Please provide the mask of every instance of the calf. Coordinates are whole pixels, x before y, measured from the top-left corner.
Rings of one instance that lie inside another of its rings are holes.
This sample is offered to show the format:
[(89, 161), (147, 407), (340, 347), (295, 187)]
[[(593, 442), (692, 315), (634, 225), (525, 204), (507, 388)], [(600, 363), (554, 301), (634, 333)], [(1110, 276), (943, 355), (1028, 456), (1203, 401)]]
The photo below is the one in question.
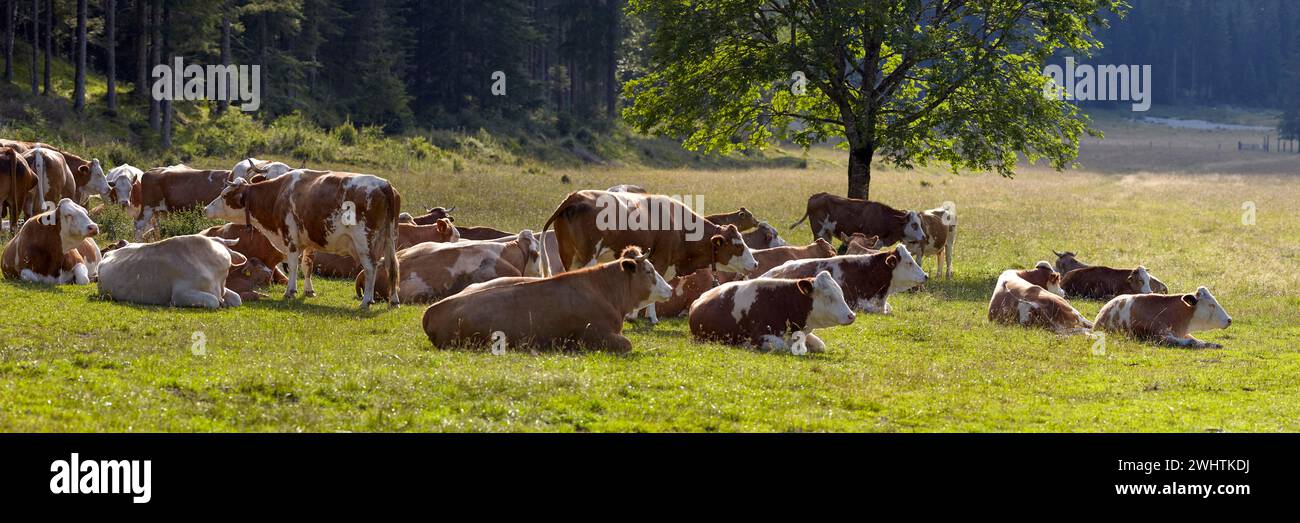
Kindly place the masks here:
[(1061, 286), (1068, 296), (1096, 299), (1108, 299), (1114, 296), (1128, 294), (1146, 294), (1152, 292), (1149, 276), (1145, 267), (1140, 266), (1134, 269), (1117, 269), (1101, 266), (1093, 266), (1071, 271), (1062, 277)]
[(742, 207), (735, 212), (706, 215), (704, 219), (719, 226), (734, 225), (739, 231), (746, 231), (758, 227), (760, 223), (747, 208)]
[(924, 256), (932, 254), (936, 256), (936, 276), (943, 270), (947, 279), (952, 279), (952, 255), (956, 229), (956, 218), (954, 213), (947, 209), (941, 207), (928, 210), (919, 213), (924, 234), (924, 240), (903, 243), (916, 258), (918, 265), (923, 265)]
[(24, 223), (17, 233), (4, 247), (2, 258), (2, 271), (5, 278), (45, 284), (63, 284), (67, 283), (86, 284), (90, 282), (90, 271), (81, 253), (83, 240), (98, 234), (98, 227), (90, 218), (85, 209), (67, 197), (58, 201), (53, 209), (36, 215)]
[(746, 245), (753, 249), (761, 249), (777, 247), (787, 245), (786, 242), (779, 237), (777, 230), (766, 222), (760, 222), (755, 230), (742, 233), (742, 238)]
[(19, 150), (9, 147), (0, 147), (0, 205), (9, 212), (9, 224), (11, 230), (17, 230), (17, 223), (20, 216), (30, 217), (28, 204), (29, 195), (38, 185), (38, 177)]
[(852, 324), (856, 317), (846, 302), (841, 288), (829, 272), (821, 271), (813, 278), (791, 279), (762, 278), (724, 284), (705, 293), (690, 307), (689, 322), (692, 336), (698, 340), (754, 347), (766, 351), (790, 350), (796, 356), (808, 352), (824, 352), (825, 344), (812, 331), (817, 328)]
[[(540, 244), (531, 231), (524, 230), (511, 242), (463, 241), (451, 243), (423, 243), (397, 253), (401, 274), (401, 301), (429, 303), (459, 292), (469, 285), (503, 277), (540, 276)], [(381, 268), (379, 281), (374, 290), (377, 299), (387, 299), (390, 290), (383, 283), (386, 272)], [(363, 288), (363, 275), (358, 275), (356, 282), (357, 295), (361, 295)]]
[(262, 264), (272, 269), (271, 279), (276, 283), (287, 283), (287, 278), (278, 266), (285, 261), (285, 257), (259, 230), (243, 225), (228, 224), (209, 228), (199, 233), (204, 236), (237, 240), (232, 249), (248, 258), (257, 260)]
[(925, 282), (927, 277), (904, 247), (865, 255), (846, 255), (823, 259), (798, 260), (787, 262), (763, 274), (763, 278), (805, 278), (814, 276), (822, 271), (829, 271), (839, 284), (849, 304), (856, 309), (871, 313), (892, 314), (892, 309), (887, 300), (889, 295), (905, 291)]
[(828, 240), (857, 233), (879, 236), (886, 246), (899, 242), (922, 242), (925, 238), (919, 214), (915, 211), (901, 211), (880, 203), (841, 197), (824, 192), (813, 195), (808, 199), (805, 216), (790, 226), (791, 230), (807, 219), (814, 236)]
[[(131, 197), (134, 187), (138, 185), (143, 172), (139, 169), (128, 164), (124, 164), (110, 170), (106, 177), (109, 189), (105, 200), (127, 208), (132, 208)], [(139, 209), (132, 209), (138, 215)]]
[(715, 287), (719, 282), (714, 272), (707, 268), (702, 268), (688, 275), (677, 276), (667, 281), (673, 290), (669, 298), (654, 305), (655, 317), (674, 317), (686, 314), (694, 302), (707, 291)]
[(846, 238), (840, 238), (845, 241), (842, 246), (843, 254), (874, 254), (880, 252), (884, 247), (878, 236), (874, 235), (868, 236), (861, 233), (854, 233)]
[(1016, 271), (1016, 275), (1020, 278), (1034, 285), (1042, 287), (1048, 291), (1061, 297), (1066, 295), (1060, 284), (1061, 279), (1060, 274), (1053, 270), (1051, 264), (1045, 261), (1039, 261), (1036, 265), (1034, 269)]
[(311, 256), (314, 251), (351, 255), (362, 266), (365, 280), (361, 308), (366, 311), (374, 300), (373, 291), (380, 262), (386, 261), (391, 292), (390, 305), (395, 307), (399, 304), (398, 265), (396, 253), (397, 217), (400, 212), (400, 196), (387, 180), (371, 175), (298, 169), (273, 180), (263, 180), (250, 183), (239, 177), (229, 183), (205, 209), (207, 217), (226, 219), (236, 223), (251, 224), (266, 236), (276, 248), (286, 255), (289, 272), (285, 298), (294, 298), (297, 288), (297, 277), (300, 266), (305, 277), (304, 295), (313, 296)]
[(990, 322), (1042, 327), (1060, 334), (1088, 333), (1094, 325), (1069, 304), (1065, 299), (1043, 287), (1028, 281), (1019, 274), (1032, 271), (1007, 270), (1003, 272), (996, 284), (988, 309), (988, 318)]
[(644, 254), (635, 254), (631, 257), (559, 274), (550, 278), (485, 288), (452, 296), (435, 303), (426, 310), (423, 319), (423, 328), (434, 346), (487, 342), (497, 332), (512, 347), (561, 348), (582, 348), (624, 353), (631, 351), (631, 342), (621, 334), (625, 315), (669, 296), (672, 291)]
[(1097, 328), (1110, 332), (1125, 333), (1144, 340), (1176, 346), (1199, 348), (1222, 348), (1220, 344), (1201, 341), (1191, 336), (1191, 332), (1227, 328), (1233, 320), (1205, 287), (1199, 287), (1195, 293), (1170, 295), (1160, 294), (1124, 295), (1116, 297), (1101, 308), (1096, 321)]
[(240, 295), (226, 286), (230, 268), (243, 266), (247, 261), (244, 256), (230, 249), (237, 241), (198, 235), (185, 235), (168, 238), (154, 243), (133, 243), (108, 251), (100, 267), (98, 295), (111, 300), (143, 304), (211, 308), (240, 306), (242, 302)]
[[(1085, 264), (1077, 260), (1075, 253), (1068, 251), (1063, 253), (1052, 251), (1057, 257), (1056, 270), (1063, 275), (1077, 269), (1090, 267), (1090, 265)], [(1148, 274), (1152, 293), (1163, 294), (1168, 294), (1168, 287), (1155, 276)]]
[(220, 195), (230, 179), (231, 172), (223, 170), (197, 170), (184, 165), (154, 168), (144, 172), (141, 176), (138, 186), (134, 187), (130, 200), (131, 207), (139, 209), (135, 222), (135, 236), (138, 241), (156, 216), (166, 212), (177, 211), (208, 204)]

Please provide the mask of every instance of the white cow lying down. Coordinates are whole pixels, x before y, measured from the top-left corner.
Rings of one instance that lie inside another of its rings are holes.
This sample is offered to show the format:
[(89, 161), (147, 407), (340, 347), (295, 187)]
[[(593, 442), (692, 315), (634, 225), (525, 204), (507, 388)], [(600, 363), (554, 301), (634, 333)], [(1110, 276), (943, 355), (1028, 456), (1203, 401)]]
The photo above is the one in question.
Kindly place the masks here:
[(239, 306), (242, 302), (238, 294), (226, 288), (225, 284), (230, 268), (242, 266), (247, 260), (244, 256), (228, 249), (238, 241), (198, 235), (175, 236), (155, 243), (134, 243), (107, 252), (99, 266), (98, 294), (107, 299), (144, 304), (215, 308)]

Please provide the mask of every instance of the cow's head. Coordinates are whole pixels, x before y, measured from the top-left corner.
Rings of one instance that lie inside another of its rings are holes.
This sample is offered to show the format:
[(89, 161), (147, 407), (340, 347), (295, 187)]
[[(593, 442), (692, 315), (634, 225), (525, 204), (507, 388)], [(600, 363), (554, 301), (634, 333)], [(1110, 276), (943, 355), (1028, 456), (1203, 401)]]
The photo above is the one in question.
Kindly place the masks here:
[(452, 223), (450, 219), (444, 218), (436, 221), (434, 226), (437, 233), (435, 241), (444, 242), (456, 242), (460, 240), (461, 236), (458, 230)]
[(115, 242), (104, 247), (100, 249), (101, 256), (105, 256), (109, 253), (127, 246), (131, 244), (126, 240), (122, 239)]
[(89, 179), (85, 187), (86, 193), (98, 194), (102, 197), (107, 197), (109, 190), (109, 186), (103, 169), (99, 159), (93, 157), (88, 166), (84, 165), (79, 168), (83, 173), (89, 175)]
[(1150, 277), (1146, 268), (1142, 266), (1139, 266), (1130, 272), (1126, 279), (1127, 283), (1134, 294), (1147, 294), (1151, 293)]
[[(234, 266), (232, 255), (232, 267), (230, 272), (230, 276), (245, 279), (254, 287), (266, 286), (271, 284), (274, 276), (274, 271), (259, 259), (250, 257), (246, 258), (246, 263), (241, 267)], [(234, 250), (231, 254), (236, 254)]]
[(918, 212), (909, 210), (906, 214), (904, 224), (902, 241), (905, 243), (919, 243), (924, 241), (926, 237), (922, 224), (920, 216)]
[(778, 247), (787, 245), (785, 241), (780, 238), (776, 229), (766, 222), (760, 222), (755, 231), (746, 235), (749, 239), (745, 242), (752, 248), (757, 248), (761, 249)]
[(1062, 274), (1066, 273), (1073, 270), (1086, 267), (1086, 265), (1078, 261), (1075, 253), (1069, 251), (1063, 252), (1058, 252), (1054, 250), (1052, 252), (1057, 258), (1055, 265), (1055, 269)]
[(891, 269), (891, 280), (888, 293), (891, 294), (908, 290), (927, 281), (927, 276), (906, 248), (898, 247), (888, 254), (885, 260), (886, 266)]
[(1231, 318), (1206, 287), (1198, 287), (1196, 293), (1183, 295), (1181, 299), (1184, 304), (1193, 309), (1193, 314), (1188, 326), (1189, 332), (1226, 328), (1232, 323)]
[(809, 254), (814, 258), (827, 258), (835, 256), (836, 251), (831, 243), (822, 238), (816, 238), (814, 242), (809, 245)]
[(214, 219), (220, 219), (239, 224), (248, 224), (248, 190), (251, 185), (242, 178), (236, 178), (232, 181), (228, 181), (219, 196), (206, 206), (204, 210), (206, 217)]
[[(540, 252), (541, 244), (539, 238), (530, 230), (525, 229), (520, 232), (517, 237), (518, 248), (523, 252), (523, 266), (522, 270), (523, 276), (530, 277), (542, 277), (542, 273)], [(449, 227), (453, 233), (455, 230), (450, 221), (444, 218), (436, 222), (441, 226)]]
[(134, 185), (139, 183), (129, 170), (118, 175), (107, 181), (109, 188), (107, 200), (127, 208), (131, 205), (131, 196)]
[(52, 213), (53, 225), (57, 226), (65, 251), (74, 248), (86, 238), (96, 236), (99, 231), (98, 226), (91, 219), (85, 209), (70, 199), (62, 198), (50, 213)]
[(746, 230), (759, 227), (760, 223), (748, 209), (742, 206), (739, 210), (734, 213), (735, 217), (732, 224), (736, 225), (740, 230)]
[(1046, 271), (1047, 275), (1045, 289), (1052, 293), (1065, 298), (1065, 292), (1060, 286), (1061, 277), (1060, 273), (1056, 272), (1050, 263), (1045, 261), (1039, 261), (1036, 265), (1035, 270)]
[(721, 228), (720, 233), (713, 235), (710, 239), (714, 257), (720, 271), (744, 274), (756, 268), (758, 263), (753, 256), (751, 251), (745, 243), (737, 227), (732, 224)]
[(807, 318), (806, 325), (808, 329), (852, 324), (856, 317), (845, 299), (841, 288), (828, 271), (820, 271), (816, 277), (798, 280), (797, 286), (801, 294), (812, 296), (812, 306)]
[(455, 205), (450, 208), (436, 207), (430, 208), (426, 208), (426, 215), (419, 217), (423, 220), (428, 220), (429, 222), (446, 219), (454, 223), (454, 218), (451, 214), (455, 209)]
[(628, 280), (628, 288), (632, 297), (638, 304), (634, 310), (638, 310), (657, 302), (665, 301), (671, 297), (673, 289), (657, 272), (648, 258), (648, 254), (642, 253), (641, 249), (635, 246), (630, 246), (623, 250), (619, 259), (612, 263), (619, 264), (621, 272)]

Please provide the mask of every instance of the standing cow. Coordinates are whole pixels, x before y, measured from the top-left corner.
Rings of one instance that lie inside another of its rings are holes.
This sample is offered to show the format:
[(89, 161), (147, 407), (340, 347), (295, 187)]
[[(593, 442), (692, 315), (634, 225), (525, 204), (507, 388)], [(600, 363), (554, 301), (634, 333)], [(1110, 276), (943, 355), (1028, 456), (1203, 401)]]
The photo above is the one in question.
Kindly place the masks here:
[(936, 277), (943, 271), (947, 279), (952, 279), (952, 262), (953, 248), (956, 232), (956, 214), (950, 209), (941, 207), (920, 212), (919, 216), (925, 238), (920, 241), (905, 242), (905, 246), (915, 257), (918, 265), (923, 265), (924, 255), (936, 255)]
[(206, 216), (256, 226), (278, 250), (285, 253), (289, 271), (285, 299), (296, 295), (299, 268), (304, 275), (304, 296), (313, 296), (311, 254), (317, 251), (351, 256), (361, 264), (365, 277), (361, 310), (367, 310), (374, 301), (374, 289), (380, 261), (387, 263), (391, 307), (399, 305), (398, 264), (396, 253), (397, 233), (397, 217), (400, 212), (400, 196), (388, 181), (374, 175), (298, 169), (273, 180), (262, 180), (251, 183), (240, 178), (231, 181), (205, 209)]
[(137, 240), (141, 239), (154, 217), (162, 213), (182, 210), (193, 207), (206, 205), (221, 194), (230, 178), (230, 171), (222, 170), (199, 170), (183, 165), (150, 169), (142, 174), (138, 187), (134, 188), (131, 197), (131, 206), (139, 206), (139, 211), (135, 221), (135, 235)]
[(917, 211), (901, 211), (881, 203), (842, 197), (823, 192), (809, 196), (804, 216), (798, 221), (791, 225), (791, 230), (808, 219), (814, 236), (830, 241), (834, 238), (844, 238), (856, 233), (878, 236), (885, 246), (899, 242), (922, 242), (926, 237)]
[(9, 223), (11, 230), (17, 230), (17, 223), (20, 216), (32, 216), (27, 213), (29, 195), (38, 185), (38, 179), (35, 172), (27, 162), (19, 150), (6, 146), (0, 148), (0, 206), (8, 212), (10, 217)]

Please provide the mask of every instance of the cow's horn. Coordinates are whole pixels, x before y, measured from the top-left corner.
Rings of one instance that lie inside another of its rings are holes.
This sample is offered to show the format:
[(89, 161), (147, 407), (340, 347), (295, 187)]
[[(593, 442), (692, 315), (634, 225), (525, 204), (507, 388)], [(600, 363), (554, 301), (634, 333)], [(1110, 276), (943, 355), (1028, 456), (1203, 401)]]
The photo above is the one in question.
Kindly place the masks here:
[(1054, 250), (1051, 251), (1054, 253), (1058, 258), (1062, 256), (1063, 256), (1063, 254)]

